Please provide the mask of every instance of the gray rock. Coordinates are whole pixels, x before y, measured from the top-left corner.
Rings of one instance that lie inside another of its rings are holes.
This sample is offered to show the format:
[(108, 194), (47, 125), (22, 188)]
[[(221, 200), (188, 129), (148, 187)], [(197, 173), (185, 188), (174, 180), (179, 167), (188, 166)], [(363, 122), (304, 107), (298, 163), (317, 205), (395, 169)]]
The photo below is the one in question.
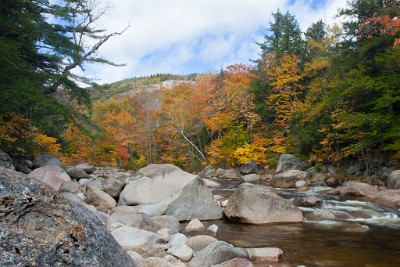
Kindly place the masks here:
[(191, 248), (184, 244), (180, 243), (176, 243), (167, 250), (167, 252), (181, 260), (185, 262), (189, 261), (193, 255), (193, 251)]
[(180, 233), (176, 233), (178, 234), (174, 234), (170, 236), (169, 243), (168, 241), (169, 246), (173, 246), (175, 244), (179, 243), (186, 244), (188, 241), (188, 239), (184, 234)]
[(114, 208), (110, 211), (108, 219), (106, 224), (108, 229), (111, 230), (115, 224), (119, 223), (131, 227), (151, 231), (155, 230), (155, 225), (151, 219), (147, 214), (137, 211), (134, 207), (126, 206), (120, 206)]
[(79, 183), (71, 181), (67, 181), (62, 183), (58, 190), (60, 192), (69, 192), (77, 194), (78, 193), (83, 193), (84, 191), (84, 190), (79, 184)]
[(381, 205), (388, 207), (395, 208), (400, 208), (400, 190), (396, 190), (390, 189), (391, 190), (386, 190), (380, 191), (377, 195), (372, 201), (378, 204)]
[(56, 190), (59, 190), (60, 186), (65, 182), (70, 182), (71, 180), (70, 176), (59, 166), (43, 166), (45, 167), (41, 167), (34, 170), (30, 173), (28, 175), (29, 178), (32, 178), (47, 184), (49, 185)]
[(272, 179), (271, 180), (271, 186), (279, 188), (296, 188), (296, 182), (301, 181), (306, 181), (309, 176), (308, 172), (297, 170), (286, 170), (288, 171), (278, 173), (278, 174), (274, 175)]
[(176, 234), (176, 233), (180, 232), (181, 228), (181, 226), (178, 219), (173, 216), (166, 215), (162, 215), (160, 216), (155, 216), (151, 217), (151, 219), (154, 225), (154, 227), (156, 231), (160, 230), (164, 228), (167, 228), (170, 235)]
[(359, 172), (363, 172), (366, 168), (365, 163), (363, 162), (359, 162), (355, 163), (356, 164), (350, 166), (346, 169), (346, 173), (350, 175), (353, 175)]
[(240, 172), (243, 176), (244, 175), (250, 174), (257, 173), (258, 170), (257, 165), (255, 162), (251, 161), (249, 163), (245, 164), (243, 164), (240, 168)]
[(198, 175), (203, 178), (211, 178), (216, 176), (216, 172), (214, 168), (211, 166), (206, 166)]
[(215, 237), (207, 235), (198, 235), (189, 238), (186, 244), (190, 247), (191, 247), (194, 252), (197, 252), (202, 250), (210, 244), (214, 242), (218, 241)]
[(89, 178), (90, 177), (83, 169), (75, 167), (68, 167), (67, 169), (66, 167), (66, 171), (70, 176), (72, 178), (78, 180), (85, 178)]
[(293, 201), (294, 204), (299, 207), (319, 207), (322, 205), (323, 199), (318, 197), (311, 196), (309, 197), (296, 197)]
[(33, 163), (33, 167), (36, 168), (42, 167), (45, 166), (60, 166), (61, 168), (61, 161), (57, 158), (53, 156), (47, 154), (43, 154), (34, 158)]
[(186, 185), (196, 178), (196, 176), (186, 172), (175, 166), (168, 164), (150, 164), (150, 165), (138, 171), (135, 180), (128, 183), (120, 194), (119, 201), (119, 205), (126, 205), (131, 206), (135, 205), (137, 209), (152, 216), (163, 214), (170, 203), (176, 199), (180, 194), (184, 186)]
[(262, 187), (247, 183), (242, 183), (236, 190), (229, 199), (229, 201), (225, 209), (225, 215), (233, 221), (252, 224), (284, 223), (300, 222), (303, 221), (303, 215), (300, 209), (294, 205), (291, 201), (283, 198), (274, 193), (268, 191)]
[(18, 160), (15, 165), (15, 169), (25, 174), (30, 174), (28, 173), (32, 172), (32, 162), (28, 160)]
[(218, 177), (222, 177), (226, 174), (227, 170), (221, 169), (223, 168), (218, 168), (216, 171), (216, 176)]
[(248, 175), (243, 175), (241, 178), (246, 182), (256, 181), (260, 180), (260, 175), (256, 174), (246, 174)]
[(348, 181), (350, 182), (345, 182), (341, 187), (337, 188), (339, 191), (341, 196), (345, 196), (345, 197), (349, 196), (354, 197), (362, 197), (366, 196), (373, 197), (378, 194), (379, 190), (377, 186), (373, 186), (362, 182), (356, 182)]
[(109, 178), (108, 180), (107, 178), (103, 184), (103, 191), (113, 197), (118, 197), (119, 195), (122, 191), (125, 185), (120, 181), (114, 178)]
[(296, 157), (294, 155), (288, 154), (282, 154), (279, 158), (277, 167), (276, 172), (276, 174), (290, 170), (302, 170), (306, 169), (307, 165), (307, 164), (301, 161)]
[(236, 169), (229, 169), (223, 176), (223, 178), (232, 179), (236, 179), (240, 178), (240, 172)]
[(86, 163), (82, 163), (84, 164), (79, 164), (75, 166), (76, 168), (81, 169), (87, 173), (88, 174), (92, 174), (95, 170), (94, 166), (90, 165)]
[(394, 170), (396, 171), (392, 171), (387, 180), (386, 184), (388, 189), (400, 189), (400, 170)]
[(219, 264), (213, 265), (210, 267), (252, 267), (254, 266), (252, 262), (250, 260), (243, 258), (235, 258), (230, 260)]
[(15, 166), (14, 166), (12, 158), (4, 151), (0, 149), (0, 167), (6, 168), (8, 169), (15, 170)]
[(116, 266), (136, 266), (129, 256), (125, 253), (96, 216), (90, 211), (78, 204), (73, 204), (47, 185), (34, 179), (24, 177), (20, 178), (20, 174), (14, 174), (0, 170), (0, 232), (2, 242), (0, 242), (0, 266), (107, 266), (111, 262)]
[(189, 263), (189, 267), (205, 267), (221, 263), (236, 258), (248, 258), (248, 253), (243, 249), (234, 247), (223, 241), (217, 241), (210, 244), (202, 250), (195, 254), (193, 258)]
[(281, 249), (272, 247), (264, 247), (262, 248), (248, 248), (246, 249), (249, 255), (250, 260), (254, 263), (260, 263), (277, 262), (281, 261), (283, 256), (283, 252)]
[(165, 212), (166, 215), (171, 215), (176, 217), (180, 221), (186, 220), (190, 220), (196, 218), (200, 220), (207, 220), (218, 219), (222, 218), (223, 214), (222, 208), (216, 200), (215, 200), (211, 191), (205, 184), (201, 178), (197, 178), (184, 187), (179, 197), (169, 204)]
[(117, 204), (115, 200), (115, 199), (100, 189), (94, 186), (90, 185), (86, 187), (86, 203), (91, 204), (96, 207), (97, 210), (108, 213), (107, 212), (118, 205)]
[(161, 241), (159, 236), (155, 233), (144, 230), (126, 226), (123, 226), (116, 229), (111, 232), (112, 235), (119, 244), (121, 246), (125, 249), (130, 249), (135, 247), (139, 247), (144, 245), (153, 244)]
[(185, 232), (191, 232), (200, 231), (204, 231), (205, 229), (205, 227), (203, 223), (202, 223), (197, 219), (193, 219), (186, 225), (185, 230)]

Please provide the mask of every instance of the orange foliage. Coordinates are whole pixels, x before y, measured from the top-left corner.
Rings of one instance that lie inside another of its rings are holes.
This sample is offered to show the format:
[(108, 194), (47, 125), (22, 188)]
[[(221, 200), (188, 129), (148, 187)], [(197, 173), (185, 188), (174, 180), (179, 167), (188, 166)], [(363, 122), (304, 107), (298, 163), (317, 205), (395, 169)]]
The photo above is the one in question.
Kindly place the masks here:
[[(382, 15), (384, 16), (374, 17), (370, 18), (360, 25), (359, 30), (359, 38), (364, 38), (369, 39), (375, 36), (386, 34), (394, 36), (398, 36), (400, 34), (400, 20), (396, 17), (392, 18), (388, 15)], [(393, 47), (395, 48), (400, 46), (400, 38), (397, 37), (394, 42)]]

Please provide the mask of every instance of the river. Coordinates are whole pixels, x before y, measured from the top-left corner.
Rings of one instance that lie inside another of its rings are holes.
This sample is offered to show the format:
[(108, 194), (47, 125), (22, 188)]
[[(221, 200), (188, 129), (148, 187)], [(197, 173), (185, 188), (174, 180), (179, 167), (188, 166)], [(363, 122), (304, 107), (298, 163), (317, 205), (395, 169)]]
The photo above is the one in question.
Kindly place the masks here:
[[(219, 227), (217, 238), (228, 242), (239, 247), (280, 247), (284, 252), (283, 262), (271, 266), (296, 266), (303, 265), (309, 267), (314, 266), (357, 267), (400, 266), (400, 210), (387, 208), (368, 202), (361, 201), (353, 198), (345, 198), (318, 193), (322, 190), (328, 188), (312, 188), (311, 190), (304, 192), (293, 189), (271, 189), (276, 193), (288, 199), (301, 196), (315, 196), (320, 197), (324, 200), (322, 206), (317, 208), (301, 208), (305, 214), (314, 210), (327, 211), (338, 216), (335, 220), (306, 220), (302, 223), (277, 225), (251, 225), (235, 223), (225, 219), (206, 222), (206, 225), (215, 224)], [(214, 193), (228, 197), (239, 183), (235, 181), (224, 181), (224, 190), (215, 190)]]

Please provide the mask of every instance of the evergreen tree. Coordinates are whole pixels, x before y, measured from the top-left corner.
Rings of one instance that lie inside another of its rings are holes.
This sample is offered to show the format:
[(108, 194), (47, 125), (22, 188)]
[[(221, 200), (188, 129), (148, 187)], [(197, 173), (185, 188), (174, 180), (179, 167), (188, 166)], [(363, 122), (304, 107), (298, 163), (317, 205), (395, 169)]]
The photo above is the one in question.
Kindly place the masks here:
[(123, 32), (106, 33), (104, 29), (96, 29), (96, 22), (104, 13), (106, 7), (101, 7), (98, 2), (91, 0), (65, 0), (53, 2), (46, 0), (2, 0), (0, 11), (0, 69), (0, 115), (4, 114), (15, 113), (23, 115), (30, 119), (41, 130), (53, 136), (59, 134), (68, 122), (77, 120), (79, 113), (75, 111), (71, 104), (90, 107), (90, 97), (88, 91), (81, 86), (93, 82), (73, 72), (77, 68), (84, 70), (85, 63), (103, 63), (116, 65), (96, 55), (97, 50), (111, 37)]

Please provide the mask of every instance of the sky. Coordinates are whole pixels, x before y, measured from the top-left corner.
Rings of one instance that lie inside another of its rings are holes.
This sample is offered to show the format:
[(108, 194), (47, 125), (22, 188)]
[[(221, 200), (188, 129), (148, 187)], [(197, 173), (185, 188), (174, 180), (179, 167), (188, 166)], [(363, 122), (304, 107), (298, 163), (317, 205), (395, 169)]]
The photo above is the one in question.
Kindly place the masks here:
[(331, 26), (334, 22), (338, 9), (346, 7), (346, 0), (245, 0), (112, 0), (107, 12), (98, 23), (98, 27), (105, 28), (111, 32), (124, 30), (129, 24), (129, 28), (121, 36), (116, 36), (106, 42), (101, 48), (98, 55), (116, 63), (125, 63), (125, 67), (114, 67), (107, 65), (87, 65), (83, 75), (94, 78), (99, 84), (110, 83), (129, 78), (161, 73), (183, 74), (196, 73), (217, 72), (230, 65), (238, 63), (251, 64), (251, 60), (257, 59), (260, 52), (259, 47), (255, 42), (262, 42), (273, 13), (279, 9), (282, 13), (289, 11), (298, 21), (302, 30), (306, 30), (312, 23), (321, 20)]

